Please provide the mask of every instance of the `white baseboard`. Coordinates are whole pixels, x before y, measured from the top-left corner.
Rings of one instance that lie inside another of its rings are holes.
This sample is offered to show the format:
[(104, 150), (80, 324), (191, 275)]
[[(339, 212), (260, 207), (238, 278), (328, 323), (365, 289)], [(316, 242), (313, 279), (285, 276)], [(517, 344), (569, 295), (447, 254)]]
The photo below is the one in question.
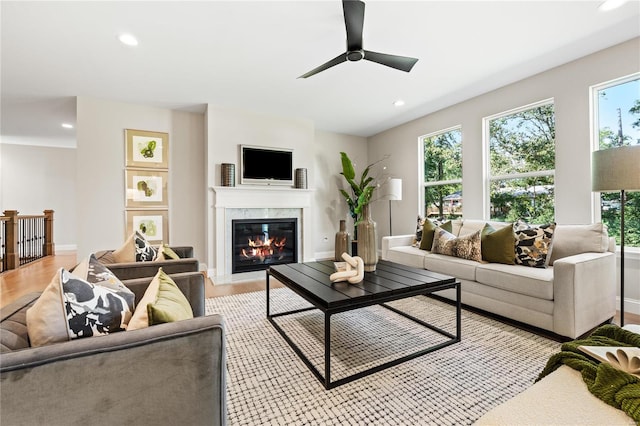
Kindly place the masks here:
[(64, 245), (56, 244), (55, 246), (55, 250), (56, 252), (61, 251), (59, 252), (70, 251), (77, 251), (77, 245), (75, 244), (70, 244)]
[[(625, 298), (624, 301), (624, 307), (625, 313), (630, 313), (636, 315), (640, 315), (640, 300)], [(616, 296), (616, 306), (619, 307), (620, 305), (620, 298)]]
[(328, 260), (333, 260), (335, 255), (335, 251), (326, 251), (324, 252), (316, 252), (314, 256), (315, 256), (315, 261)]

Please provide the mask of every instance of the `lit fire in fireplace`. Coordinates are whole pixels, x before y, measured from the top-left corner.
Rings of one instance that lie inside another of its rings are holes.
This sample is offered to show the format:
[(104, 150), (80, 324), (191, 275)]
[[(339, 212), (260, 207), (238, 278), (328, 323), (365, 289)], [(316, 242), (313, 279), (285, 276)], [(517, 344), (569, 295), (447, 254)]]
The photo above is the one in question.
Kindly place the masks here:
[(284, 258), (284, 250), (286, 242), (286, 237), (279, 238), (275, 236), (274, 238), (270, 238), (264, 241), (258, 237), (256, 240), (248, 239), (248, 248), (243, 248), (241, 251), (241, 256), (250, 259), (259, 259), (262, 263), (267, 259), (276, 258), (280, 260)]

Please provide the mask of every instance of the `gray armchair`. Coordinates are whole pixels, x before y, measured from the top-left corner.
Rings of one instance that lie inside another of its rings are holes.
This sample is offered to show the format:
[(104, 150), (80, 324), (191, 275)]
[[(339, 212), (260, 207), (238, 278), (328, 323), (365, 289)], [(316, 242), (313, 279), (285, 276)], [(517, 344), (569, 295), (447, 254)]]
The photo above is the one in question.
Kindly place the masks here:
[(159, 261), (114, 263), (111, 254), (113, 250), (100, 251), (96, 253), (97, 260), (104, 264), (113, 274), (121, 280), (127, 280), (155, 276), (159, 268), (162, 267), (163, 271), (168, 274), (174, 274), (188, 272), (197, 272), (199, 269), (199, 261), (193, 257), (194, 253), (192, 247), (188, 246), (172, 246), (171, 249), (181, 258), (174, 260), (172, 259)]
[[(106, 336), (92, 337), (35, 348), (29, 347), (26, 325), (26, 311), (38, 297), (40, 293), (31, 293), (0, 309), (0, 399), (2, 425), (83, 425), (106, 419), (112, 424), (161, 425), (189, 424), (194, 425), (226, 425), (226, 366), (225, 325), (220, 315), (204, 316), (204, 278), (199, 272), (171, 275), (191, 304), (194, 314), (193, 319), (157, 325), (138, 330), (118, 332)], [(140, 299), (150, 281), (150, 277), (124, 282)]]

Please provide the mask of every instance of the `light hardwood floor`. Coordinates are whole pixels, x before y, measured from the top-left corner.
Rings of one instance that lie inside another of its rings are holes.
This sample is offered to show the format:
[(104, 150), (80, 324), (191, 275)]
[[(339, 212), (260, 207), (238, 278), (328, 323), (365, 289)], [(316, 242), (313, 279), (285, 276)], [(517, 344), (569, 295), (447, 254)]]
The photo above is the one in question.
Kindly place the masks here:
[[(25, 294), (42, 291), (48, 284), (56, 271), (60, 268), (71, 269), (77, 264), (76, 252), (60, 252), (53, 256), (49, 256), (14, 270), (10, 270), (0, 274), (0, 307), (8, 304)], [(205, 291), (206, 297), (218, 297), (264, 290), (264, 282), (256, 281), (234, 284), (214, 285), (207, 277)], [(275, 280), (271, 284), (272, 288), (283, 286)]]
[[(76, 252), (60, 252), (53, 256), (49, 256), (14, 270), (7, 271), (0, 274), (0, 307), (12, 302), (22, 295), (36, 291), (42, 291), (50, 281), (54, 273), (60, 268), (70, 269), (77, 264)], [(214, 285), (208, 280), (205, 293), (207, 297), (218, 297), (264, 290), (264, 283), (258, 281), (242, 283), (219, 285)], [(625, 323), (631, 323), (640, 324), (640, 315), (636, 315), (625, 312)], [(619, 325), (619, 311), (613, 321)], [(282, 286), (280, 283), (274, 282), (272, 287)]]

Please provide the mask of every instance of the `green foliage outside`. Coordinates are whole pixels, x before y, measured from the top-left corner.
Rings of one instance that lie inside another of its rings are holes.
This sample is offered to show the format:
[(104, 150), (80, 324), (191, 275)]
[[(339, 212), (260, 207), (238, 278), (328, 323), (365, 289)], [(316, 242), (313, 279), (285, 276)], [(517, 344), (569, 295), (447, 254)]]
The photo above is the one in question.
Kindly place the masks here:
[[(523, 173), (545, 171), (553, 171), (555, 167), (555, 117), (553, 104), (548, 104), (495, 119), (490, 121), (490, 167), (492, 176), (502, 176), (514, 173)], [(492, 180), (490, 186), (491, 208), (491, 219), (501, 221), (514, 221), (521, 219), (531, 223), (548, 223), (554, 220), (554, 181), (552, 175)]]
[[(444, 181), (454, 180), (462, 178), (461, 130), (453, 130), (435, 136), (424, 138), (424, 166), (425, 182)], [(425, 212), (427, 216), (449, 219), (458, 218), (462, 216), (462, 185), (458, 183), (429, 186), (425, 186)]]
[[(625, 215), (625, 246), (629, 246), (640, 247), (640, 191), (634, 192), (626, 192)], [(616, 244), (621, 245), (620, 232), (620, 222), (621, 218), (620, 201), (620, 192), (603, 192), (601, 195), (601, 214), (602, 222), (607, 225), (609, 235), (616, 238)], [(608, 127), (602, 127), (599, 132), (599, 145), (600, 149), (606, 149), (621, 146), (636, 145), (639, 141), (633, 141), (630, 136), (624, 135), (623, 131), (614, 131)], [(629, 113), (636, 117), (632, 123), (632, 127), (640, 129), (640, 99), (637, 99), (634, 104), (629, 110)], [(601, 96), (606, 96), (605, 92), (601, 91)]]

